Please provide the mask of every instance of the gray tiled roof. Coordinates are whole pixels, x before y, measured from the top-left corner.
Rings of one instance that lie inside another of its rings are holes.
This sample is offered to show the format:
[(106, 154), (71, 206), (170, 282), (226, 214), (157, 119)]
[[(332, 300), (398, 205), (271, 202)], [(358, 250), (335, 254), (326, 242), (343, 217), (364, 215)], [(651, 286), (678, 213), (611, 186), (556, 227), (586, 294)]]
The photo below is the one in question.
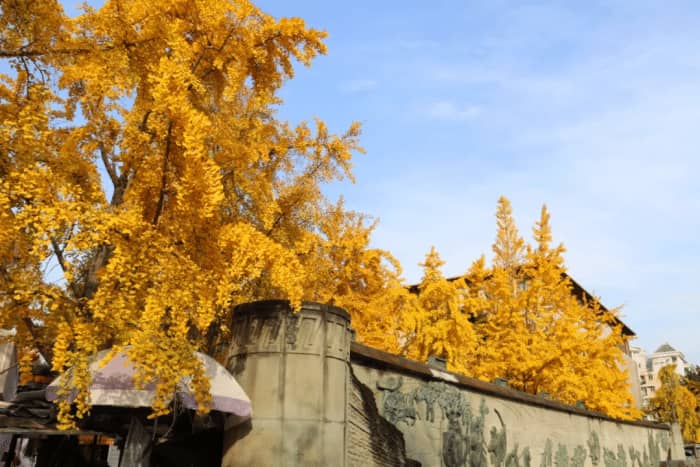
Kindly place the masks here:
[(674, 352), (677, 350), (675, 349), (667, 343), (663, 343), (655, 352), (655, 353), (666, 352)]

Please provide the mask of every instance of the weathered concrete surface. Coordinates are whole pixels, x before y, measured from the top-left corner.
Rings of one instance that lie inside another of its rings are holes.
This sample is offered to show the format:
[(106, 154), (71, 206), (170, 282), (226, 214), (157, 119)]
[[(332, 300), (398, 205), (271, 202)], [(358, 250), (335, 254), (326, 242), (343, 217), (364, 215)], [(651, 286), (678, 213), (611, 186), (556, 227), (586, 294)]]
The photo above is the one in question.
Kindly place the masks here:
[(628, 382), (634, 401), (636, 407), (641, 409), (643, 405), (643, 398), (641, 388), (639, 373), (636, 361), (629, 355), (625, 352), (624, 357), (624, 361), (623, 370), (628, 371)]
[(358, 379), (373, 390), (381, 414), (403, 431), (408, 457), (426, 466), (457, 466), (484, 467), (488, 466), (527, 467), (534, 465), (565, 467), (599, 466), (612, 467), (655, 467), (668, 458), (683, 459), (682, 445), (674, 441), (668, 426), (644, 422), (623, 422), (592, 412), (457, 375), (355, 344), (351, 359), (354, 372)]
[(409, 465), (409, 461), (406, 456), (405, 443), (401, 432), (379, 414), (372, 391), (359, 380), (352, 374), (352, 389), (349, 401), (347, 451), (347, 466), (356, 467), (383, 466), (402, 466)]
[(455, 374), (353, 343), (348, 314), (335, 307), (306, 303), (298, 313), (293, 313), (285, 301), (268, 301), (244, 305), (236, 309), (232, 326), (234, 330), (227, 366), (253, 401), (253, 419), (248, 423), (232, 427), (225, 434), (223, 466), (351, 466), (514, 467), (657, 467), (662, 459), (684, 459), (682, 444), (668, 426), (646, 422), (624, 422), (596, 413)]
[(244, 305), (235, 309), (233, 327), (234, 331), (227, 366), (252, 400), (253, 414), (252, 422), (227, 431), (225, 435), (223, 466), (304, 466), (345, 465), (346, 413), (348, 404), (349, 376), (348, 365), (351, 336), (349, 317), (345, 311), (335, 307), (305, 303), (301, 312), (293, 313), (285, 301), (268, 301)]

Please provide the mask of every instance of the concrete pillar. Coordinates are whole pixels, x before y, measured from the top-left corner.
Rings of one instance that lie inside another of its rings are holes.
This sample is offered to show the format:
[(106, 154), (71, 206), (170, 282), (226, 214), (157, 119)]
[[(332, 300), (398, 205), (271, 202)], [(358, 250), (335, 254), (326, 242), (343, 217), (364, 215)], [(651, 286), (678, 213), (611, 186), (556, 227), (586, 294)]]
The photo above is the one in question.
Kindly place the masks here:
[(224, 453), (222, 466), (345, 466), (346, 413), (349, 385), (349, 359), (351, 336), (349, 315), (341, 308), (304, 301), (301, 311), (293, 312), (286, 301), (263, 301), (238, 306), (234, 312), (232, 325), (233, 335), (228, 358), (227, 366), (252, 400), (253, 416), (250, 422), (226, 430), (224, 437)]
[[(670, 460), (685, 460), (685, 456), (684, 445), (681, 428), (679, 423), (675, 422), (670, 424), (671, 431), (670, 440)], [(664, 460), (663, 455), (665, 453), (662, 453), (662, 460)]]

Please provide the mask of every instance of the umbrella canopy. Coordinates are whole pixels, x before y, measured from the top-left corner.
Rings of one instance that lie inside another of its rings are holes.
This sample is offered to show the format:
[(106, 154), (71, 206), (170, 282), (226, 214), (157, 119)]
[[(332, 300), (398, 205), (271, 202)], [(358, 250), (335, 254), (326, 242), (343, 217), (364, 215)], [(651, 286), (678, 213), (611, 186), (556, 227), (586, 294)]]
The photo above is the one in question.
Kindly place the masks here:
[[(129, 407), (150, 407), (156, 392), (154, 385), (148, 385), (142, 389), (135, 389), (134, 384), (135, 367), (124, 352), (119, 352), (101, 368), (100, 363), (107, 354), (108, 350), (99, 352), (95, 355), (90, 366), (92, 381), (90, 388), (90, 394), (91, 404), (95, 405)], [(238, 417), (249, 418), (252, 414), (251, 403), (249, 398), (230, 372), (215, 360), (207, 355), (195, 351), (195, 356), (201, 361), (210, 380), (211, 406), (212, 410), (233, 414)], [(197, 404), (188, 385), (183, 383), (177, 393), (184, 406), (190, 409), (197, 409)], [(58, 398), (57, 391), (64, 383), (65, 374), (55, 379), (46, 389), (46, 399), (52, 401)]]

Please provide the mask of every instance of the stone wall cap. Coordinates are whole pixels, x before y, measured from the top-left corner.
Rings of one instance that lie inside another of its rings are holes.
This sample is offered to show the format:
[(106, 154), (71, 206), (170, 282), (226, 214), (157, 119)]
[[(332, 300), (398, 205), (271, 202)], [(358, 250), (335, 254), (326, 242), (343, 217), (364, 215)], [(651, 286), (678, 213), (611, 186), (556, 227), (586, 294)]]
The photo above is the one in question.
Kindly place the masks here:
[(446, 371), (437, 371), (424, 363), (412, 360), (360, 344), (356, 342), (351, 342), (351, 363), (363, 363), (369, 366), (381, 369), (387, 369), (412, 374), (418, 377), (430, 379), (438, 379), (450, 382), (458, 386), (478, 393), (503, 399), (563, 412), (605, 420), (615, 423), (669, 430), (669, 425), (665, 424), (642, 420), (623, 420), (610, 417), (602, 413), (540, 397), (511, 388), (497, 385), (459, 374)]
[[(277, 299), (264, 300), (251, 302), (238, 305), (234, 308), (234, 315), (263, 313), (270, 312), (291, 311), (291, 306), (289, 300)], [(303, 301), (300, 311), (310, 311), (334, 314), (350, 321), (350, 316), (348, 312), (341, 308), (333, 305), (320, 303), (309, 301)]]

